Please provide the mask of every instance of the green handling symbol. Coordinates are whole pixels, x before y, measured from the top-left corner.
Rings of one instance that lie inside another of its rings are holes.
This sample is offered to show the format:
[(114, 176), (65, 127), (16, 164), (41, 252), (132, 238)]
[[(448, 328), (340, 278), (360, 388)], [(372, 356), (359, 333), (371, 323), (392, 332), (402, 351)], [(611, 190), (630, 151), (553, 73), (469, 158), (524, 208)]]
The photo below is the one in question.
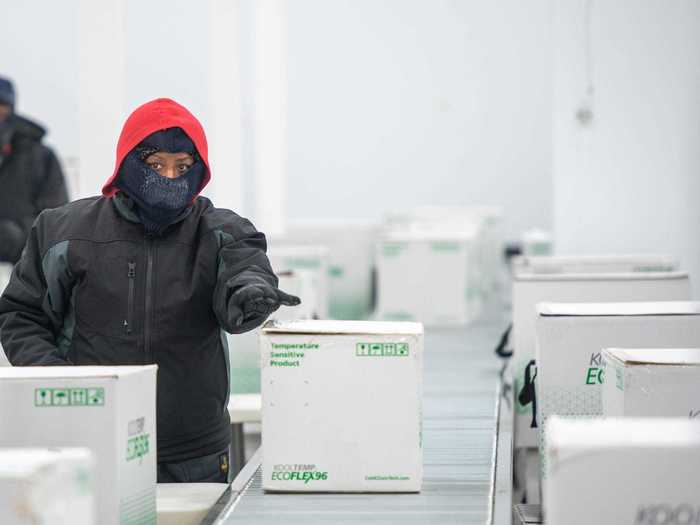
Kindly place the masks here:
[(408, 344), (406, 343), (398, 343), (396, 346), (396, 355), (401, 356), (408, 356)]
[(385, 343), (383, 346), (383, 351), (384, 349), (383, 355), (388, 356), (395, 356), (396, 354), (396, 344), (392, 343)]
[(370, 346), (370, 355), (373, 356), (381, 356), (382, 354), (382, 346), (384, 346), (380, 343), (371, 343)]
[(51, 406), (51, 393), (50, 389), (35, 389), (35, 406)]
[(52, 406), (70, 406), (70, 400), (68, 392), (68, 389), (52, 389)]
[(104, 388), (88, 388), (87, 391), (87, 405), (92, 406), (104, 405)]
[(369, 355), (369, 345), (366, 343), (357, 343), (356, 348), (356, 355), (359, 356), (365, 356)]
[(87, 405), (87, 401), (88, 397), (87, 389), (79, 388), (74, 388), (70, 390), (70, 404), (73, 406), (82, 406)]

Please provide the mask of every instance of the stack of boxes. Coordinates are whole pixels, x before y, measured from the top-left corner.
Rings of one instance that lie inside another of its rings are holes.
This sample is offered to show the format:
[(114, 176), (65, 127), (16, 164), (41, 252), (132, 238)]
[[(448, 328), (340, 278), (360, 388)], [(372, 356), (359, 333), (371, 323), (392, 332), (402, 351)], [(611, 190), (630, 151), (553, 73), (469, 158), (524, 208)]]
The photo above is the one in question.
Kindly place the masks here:
[(534, 374), (536, 305), (542, 301), (559, 302), (611, 302), (634, 301), (680, 301), (689, 300), (691, 295), (689, 280), (685, 272), (587, 273), (515, 274), (513, 281), (513, 354), (510, 365), (516, 397), (515, 447), (537, 447), (536, 412), (530, 400), (533, 396), (519, 396), (526, 389), (531, 388), (531, 379)]
[(291, 221), (284, 235), (270, 237), (271, 254), (279, 247), (291, 246), (304, 246), (308, 247), (321, 246), (328, 250), (328, 316), (333, 319), (358, 320), (370, 318), (373, 308), (373, 283), (374, 249), (378, 226), (373, 221), (349, 220), (303, 220)]
[[(513, 358), (508, 366), (516, 388), (516, 451), (526, 451), (525, 472), (532, 474), (532, 456), (543, 463), (535, 469), (535, 480), (525, 479), (527, 502), (539, 502), (541, 485), (545, 524), (692, 523), (700, 519), (698, 491), (686, 489), (700, 460), (700, 428), (698, 400), (700, 386), (700, 303), (691, 302), (688, 274), (678, 271), (678, 263), (670, 257), (529, 257), (517, 258), (513, 264)], [(537, 444), (539, 451), (535, 456), (532, 446)]]
[(463, 325), (477, 319), (487, 306), (487, 299), (492, 299), (502, 288), (503, 277), (501, 259), (502, 234), (499, 210), (490, 208), (418, 208), (409, 214), (388, 216), (377, 241), (377, 307), (375, 315), (378, 320), (419, 321), (430, 326), (446, 326)]
[[(700, 302), (637, 302), (633, 303), (575, 303), (571, 304), (543, 303), (537, 306), (537, 398), (540, 447), (543, 453), (547, 440), (547, 419), (552, 416), (599, 417), (603, 415), (603, 385), (610, 379), (603, 355), (604, 348), (612, 346), (635, 348), (639, 346), (677, 348), (700, 346)], [(545, 463), (542, 475), (547, 476), (548, 469)]]
[[(113, 367), (0, 367), (0, 447), (15, 447), (52, 448), (75, 447), (88, 449), (94, 460), (94, 469), (89, 468), (89, 459), (81, 458), (79, 467), (93, 488), (96, 511), (100, 525), (155, 524), (156, 520), (156, 376), (157, 366)], [(65, 490), (83, 490), (79, 487), (66, 485)], [(27, 479), (31, 481), (33, 474), (27, 471)]]

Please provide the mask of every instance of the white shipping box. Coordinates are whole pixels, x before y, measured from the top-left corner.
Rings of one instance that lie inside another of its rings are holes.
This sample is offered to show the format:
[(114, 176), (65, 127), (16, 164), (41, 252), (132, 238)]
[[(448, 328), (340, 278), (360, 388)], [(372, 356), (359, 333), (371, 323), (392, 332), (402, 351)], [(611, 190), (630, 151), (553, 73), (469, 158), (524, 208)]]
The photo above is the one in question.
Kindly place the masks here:
[(97, 523), (93, 497), (93, 487), (94, 463), (92, 454), (88, 449), (82, 448), (50, 449), (32, 448), (0, 448), (0, 517), (3, 525), (91, 525)]
[(680, 271), (680, 266), (677, 259), (667, 255), (592, 255), (570, 256), (562, 255), (558, 256), (517, 256), (512, 261), (513, 271), (516, 275), (531, 274), (626, 273)]
[(685, 417), (700, 420), (700, 348), (688, 349), (608, 349), (603, 352), (603, 359), (606, 364), (606, 379), (602, 387), (603, 415), (607, 417)]
[(280, 322), (271, 321), (265, 324), (261, 333), (262, 403), (263, 489), (276, 491), (418, 492), (422, 483), (422, 439), (421, 410), (423, 327), (417, 323), (402, 323), (347, 321), (314, 321)]
[(700, 467), (700, 422), (672, 419), (668, 420), (624, 418), (571, 421), (554, 418), (550, 421), (548, 431), (550, 438), (547, 454), (552, 473), (544, 484), (544, 521), (549, 525), (682, 525), (694, 525), (700, 522), (700, 494), (697, 478)]
[[(635, 303), (544, 303), (538, 305), (537, 334), (537, 375), (536, 379), (538, 418), (540, 429), (540, 446), (546, 445), (546, 420), (553, 415), (588, 417), (599, 417), (603, 414), (602, 396), (605, 373), (605, 365), (602, 355), (604, 348), (612, 347), (686, 348), (700, 346), (700, 302), (641, 302)], [(546, 475), (549, 467), (545, 464), (542, 471)]]
[(154, 524), (156, 519), (155, 494), (156, 472), (156, 417), (155, 410), (157, 365), (143, 366), (103, 367), (82, 366), (60, 367), (0, 367), (0, 447), (86, 447), (93, 453), (95, 460), (95, 476), (96, 502), (100, 525), (129, 524)]
[(477, 254), (476, 258), (478, 266), (478, 277), (477, 281), (481, 286), (485, 301), (493, 298), (494, 294), (500, 294), (503, 290), (505, 275), (505, 263), (503, 257), (504, 236), (503, 229), (503, 213), (501, 208), (496, 206), (419, 206), (412, 211), (412, 215), (417, 220), (426, 220), (434, 222), (438, 228), (453, 231), (455, 228), (468, 231), (478, 230)]
[(329, 312), (329, 284), (328, 280), (329, 268), (329, 252), (327, 248), (322, 246), (278, 244), (270, 244), (268, 255), (274, 273), (280, 275), (290, 272), (306, 272), (311, 276), (313, 288), (317, 294), (314, 303), (316, 310), (315, 315), (322, 319), (328, 318)]
[[(516, 399), (515, 408), (515, 447), (537, 447), (537, 430), (531, 426), (534, 415), (532, 403), (521, 403), (518, 398), (524, 386), (529, 367), (530, 376), (534, 375), (533, 364), (535, 357), (535, 322), (537, 315), (535, 304), (542, 302), (610, 302), (646, 301), (685, 301), (691, 299), (691, 289), (687, 273), (679, 272), (652, 272), (646, 273), (594, 274), (523, 275), (515, 275), (513, 282), (513, 354), (509, 365), (514, 385)], [(615, 345), (614, 341), (610, 344), (604, 344), (601, 348)]]
[(387, 321), (417, 321), (430, 326), (445, 326), (466, 324), (480, 315), (482, 298), (478, 280), (477, 247), (478, 242), (476, 233), (445, 232), (421, 230), (417, 231), (385, 231), (377, 244), (377, 302), (376, 319)]
[(270, 237), (270, 244), (283, 246), (287, 244), (324, 246), (328, 249), (328, 273), (329, 317), (336, 319), (357, 320), (366, 319), (370, 316), (373, 306), (373, 272), (375, 252), (374, 248), (378, 231), (378, 225), (372, 221), (346, 219), (338, 220), (309, 220), (290, 221), (284, 235)]

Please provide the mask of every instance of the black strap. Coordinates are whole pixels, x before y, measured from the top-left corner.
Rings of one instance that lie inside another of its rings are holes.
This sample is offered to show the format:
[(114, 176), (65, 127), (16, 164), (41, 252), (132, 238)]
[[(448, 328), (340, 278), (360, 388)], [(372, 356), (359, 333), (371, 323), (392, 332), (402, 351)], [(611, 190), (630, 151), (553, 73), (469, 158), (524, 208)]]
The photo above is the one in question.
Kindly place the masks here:
[(505, 350), (509, 343), (511, 328), (512, 330), (512, 323), (508, 325), (508, 326), (502, 335), (500, 340), (498, 344), (495, 349), (495, 352), (498, 357), (507, 359), (511, 357), (514, 351), (510, 350)]
[(532, 406), (532, 418), (530, 428), (537, 428), (537, 404), (535, 383), (535, 379), (537, 375), (536, 360), (531, 360), (528, 364), (525, 370), (525, 381), (518, 398), (519, 403), (524, 406), (531, 404)]

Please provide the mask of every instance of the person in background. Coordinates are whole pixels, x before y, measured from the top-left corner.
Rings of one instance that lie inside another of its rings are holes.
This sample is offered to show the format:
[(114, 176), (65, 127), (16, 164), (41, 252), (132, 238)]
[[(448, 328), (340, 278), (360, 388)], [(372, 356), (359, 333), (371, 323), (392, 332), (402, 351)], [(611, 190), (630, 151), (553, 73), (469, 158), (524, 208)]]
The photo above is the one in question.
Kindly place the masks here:
[(25, 117), (18, 115), (15, 111), (15, 93), (12, 83), (7, 79), (0, 77), (0, 262), (15, 263), (19, 258), (34, 220), (43, 209), (59, 207), (68, 202), (68, 197), (64, 177), (57, 159), (52, 150), (41, 142), (46, 132), (41, 126)]
[(254, 329), (281, 305), (296, 306), (300, 300), (281, 291), (266, 254), (266, 237), (247, 220), (228, 210), (215, 208), (207, 198), (198, 195), (211, 179), (207, 142), (201, 124), (186, 108), (169, 99), (156, 99), (136, 109), (127, 119), (118, 142), (115, 170), (104, 186), (101, 196), (87, 198), (41, 213), (34, 224), (25, 249), (0, 300), (0, 341), (12, 366), (75, 365), (158, 365), (157, 396), (158, 482), (226, 482), (229, 470), (230, 426), (227, 405), (230, 388), (228, 350), (222, 330), (235, 334)]

